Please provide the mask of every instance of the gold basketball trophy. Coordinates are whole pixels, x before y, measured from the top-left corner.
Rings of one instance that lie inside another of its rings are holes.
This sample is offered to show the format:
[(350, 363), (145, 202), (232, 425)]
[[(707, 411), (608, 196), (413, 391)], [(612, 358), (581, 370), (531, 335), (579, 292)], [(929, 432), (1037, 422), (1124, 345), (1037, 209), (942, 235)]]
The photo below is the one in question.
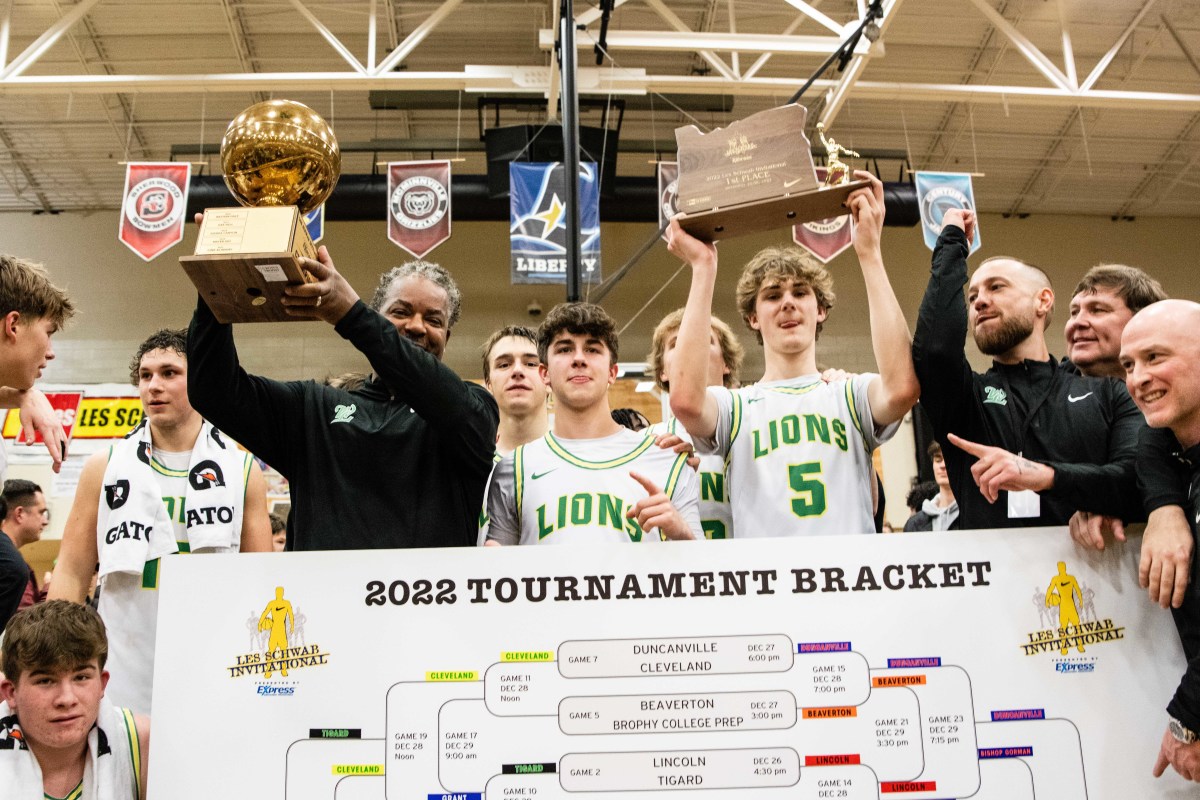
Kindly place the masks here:
[(818, 128), (828, 154), (826, 186), (818, 185), (809, 141), (804, 133), (807, 112), (804, 106), (792, 104), (762, 111), (705, 134), (692, 125), (676, 129), (679, 169), (677, 203), (681, 213), (677, 218), (682, 228), (701, 241), (714, 241), (848, 214), (844, 204), (850, 193), (871, 184), (866, 181), (851, 181), (848, 167), (836, 157), (840, 154), (858, 155), (825, 138), (822, 127)]
[(288, 314), (280, 301), (285, 287), (312, 280), (300, 265), (301, 258), (316, 258), (316, 251), (305, 226), (304, 215), (327, 200), (340, 174), (340, 149), (329, 125), (309, 107), (290, 100), (273, 100), (253, 105), (234, 118), (220, 143), (223, 180), (242, 208), (206, 208), (194, 255), (181, 257), (181, 264), (216, 318), (223, 323), (303, 320)]

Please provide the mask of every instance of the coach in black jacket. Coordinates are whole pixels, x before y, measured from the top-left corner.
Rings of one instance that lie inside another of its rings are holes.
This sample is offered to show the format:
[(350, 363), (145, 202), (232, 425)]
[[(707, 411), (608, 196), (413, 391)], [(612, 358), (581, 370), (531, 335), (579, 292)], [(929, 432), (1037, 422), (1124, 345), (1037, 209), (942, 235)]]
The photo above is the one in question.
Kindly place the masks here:
[[(1121, 381), (1076, 375), (1060, 369), (1047, 351), (1044, 335), (1055, 299), (1047, 277), (1038, 269), (1011, 258), (988, 259), (975, 273), (965, 302), (962, 288), (967, 279), (966, 263), (974, 222), (973, 212), (949, 211), (932, 260), (932, 274), (921, 305), (913, 347), (914, 365), (921, 384), (921, 399), (943, 449), (951, 485), (960, 506), (960, 524), (963, 529), (1066, 524), (1073, 513), (1080, 509), (1128, 520), (1144, 519), (1133, 473), (1137, 438), (1144, 423)], [(979, 350), (994, 357), (993, 367), (982, 375), (972, 372), (963, 349), (969, 321)]]
[(292, 509), (287, 547), (292, 550), (473, 546), (485, 484), (491, 469), (498, 418), (497, 405), (485, 388), (463, 380), (440, 361), (459, 308), (459, 292), (446, 270), (418, 261), (385, 273), (369, 309), (337, 271), (323, 246), (317, 260), (306, 259), (304, 266), (318, 281), (288, 289), (288, 311), (326, 321), (368, 358), (375, 375), (360, 389), (345, 391), (309, 381), (280, 382), (247, 373), (239, 364), (231, 326), (218, 323), (203, 300), (199, 300), (188, 335), (188, 392), (192, 405), (209, 421), (283, 474), (291, 485)]

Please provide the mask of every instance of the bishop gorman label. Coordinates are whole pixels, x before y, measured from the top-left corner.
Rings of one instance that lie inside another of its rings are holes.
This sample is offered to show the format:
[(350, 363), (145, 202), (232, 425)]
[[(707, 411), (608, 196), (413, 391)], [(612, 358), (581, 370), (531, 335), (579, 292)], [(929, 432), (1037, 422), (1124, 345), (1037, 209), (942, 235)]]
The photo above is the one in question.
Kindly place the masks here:
[(413, 162), (392, 162), (388, 164), (388, 234), (391, 241), (417, 258), (421, 258), (451, 237), (451, 173), (449, 160)]
[(150, 261), (183, 239), (184, 222), (190, 179), (190, 163), (168, 162), (128, 164), (123, 197), (119, 240), (146, 261)]

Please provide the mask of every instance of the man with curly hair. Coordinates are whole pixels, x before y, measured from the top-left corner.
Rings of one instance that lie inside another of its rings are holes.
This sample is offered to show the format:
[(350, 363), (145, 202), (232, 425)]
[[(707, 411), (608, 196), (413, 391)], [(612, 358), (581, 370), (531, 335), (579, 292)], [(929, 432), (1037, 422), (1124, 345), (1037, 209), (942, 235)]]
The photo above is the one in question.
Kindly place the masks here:
[(130, 363), (130, 380), (137, 386), (144, 413), (143, 421), (115, 445), (92, 455), (83, 466), (48, 596), (83, 604), (98, 564), (101, 592), (98, 610), (111, 632), (109, 694), (118, 704), (142, 713), (150, 713), (161, 560), (183, 554), (271, 551), (265, 479), (255, 460), (198, 413), (189, 403), (187, 391), (188, 369), (186, 333), (165, 328), (145, 339)]
[(745, 537), (874, 533), (872, 450), (892, 436), (902, 418), (916, 402), (920, 390), (912, 364), (908, 326), (888, 278), (880, 248), (884, 211), (882, 183), (866, 173), (857, 173), (872, 184), (851, 194), (846, 203), (856, 223), (854, 244), (866, 286), (872, 342), (879, 371), (825, 382), (817, 368), (816, 342), (836, 299), (829, 271), (796, 248), (769, 247), (755, 255), (745, 267), (737, 284), (737, 299), (744, 321), (764, 347), (765, 372), (759, 384), (736, 390), (707, 385), (712, 300), (717, 274), (716, 246), (695, 240), (673, 220), (669, 230), (669, 249), (692, 267), (692, 281), (670, 373), (671, 410), (692, 436), (700, 453), (716, 453), (726, 460), (735, 536)]

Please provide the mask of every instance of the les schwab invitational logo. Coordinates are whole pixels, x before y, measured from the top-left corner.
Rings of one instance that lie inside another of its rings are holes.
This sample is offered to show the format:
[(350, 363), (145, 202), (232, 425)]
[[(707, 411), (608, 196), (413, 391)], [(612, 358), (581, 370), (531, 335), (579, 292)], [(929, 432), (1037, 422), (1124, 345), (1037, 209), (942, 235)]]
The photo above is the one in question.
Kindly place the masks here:
[(1027, 641), (1020, 645), (1025, 655), (1056, 654), (1060, 657), (1054, 659), (1056, 671), (1062, 673), (1086, 673), (1095, 671), (1097, 659), (1086, 648), (1100, 644), (1124, 639), (1125, 628), (1115, 624), (1111, 618), (1099, 618), (1095, 606), (1095, 591), (1068, 572), (1066, 563), (1060, 560), (1057, 564), (1057, 573), (1051, 577), (1045, 588), (1035, 586), (1033, 600), (1042, 628), (1027, 634)]
[(267, 602), (261, 613), (252, 612), (245, 624), (251, 639), (249, 652), (236, 656), (234, 665), (227, 667), (230, 678), (253, 676), (260, 679), (257, 683), (257, 694), (265, 696), (286, 696), (294, 694), (296, 681), (286, 681), (291, 670), (324, 665), (328, 663), (329, 653), (322, 651), (318, 643), (307, 643), (305, 628), (306, 616), (286, 598), (283, 587), (275, 587), (275, 597)]

